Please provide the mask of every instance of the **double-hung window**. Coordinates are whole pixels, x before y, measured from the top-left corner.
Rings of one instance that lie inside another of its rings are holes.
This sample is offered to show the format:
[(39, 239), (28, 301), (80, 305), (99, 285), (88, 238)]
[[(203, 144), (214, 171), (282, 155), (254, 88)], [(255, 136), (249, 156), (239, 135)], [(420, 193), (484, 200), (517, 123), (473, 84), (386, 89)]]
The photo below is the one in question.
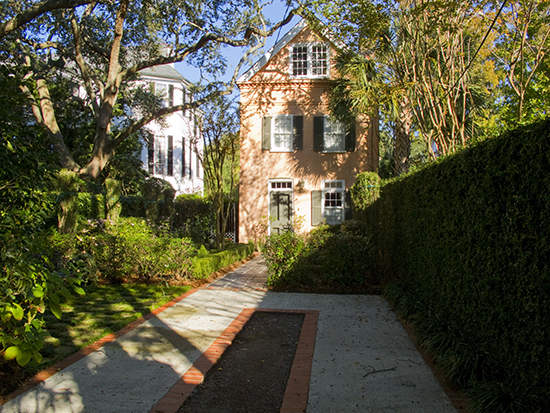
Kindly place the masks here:
[(173, 136), (169, 136), (165, 137), (161, 136), (156, 136), (149, 142), (148, 153), (148, 164), (149, 174), (157, 175), (173, 176)]
[(345, 152), (345, 128), (343, 124), (328, 117), (324, 117), (324, 133), (323, 144), (325, 152)]
[(292, 151), (292, 123), (293, 117), (290, 115), (280, 115), (273, 118), (273, 126), (272, 148), (270, 148), (274, 151)]
[(291, 77), (300, 78), (300, 77), (309, 78), (327, 77), (329, 74), (329, 57), (330, 55), (328, 46), (324, 43), (317, 42), (319, 43), (308, 43), (294, 44), (290, 46), (290, 73)]
[(323, 217), (329, 225), (340, 224), (344, 219), (344, 198), (345, 184), (343, 180), (325, 180), (323, 183)]
[(330, 153), (352, 152), (355, 151), (355, 122), (351, 125), (346, 125), (327, 116), (314, 117), (313, 147), (315, 151)]
[(156, 94), (156, 95), (162, 99), (162, 105), (165, 107), (170, 107), (174, 105), (174, 85), (170, 84), (158, 83), (153, 83), (153, 90)]
[(351, 219), (351, 199), (350, 192), (345, 189), (345, 180), (322, 180), (321, 190), (313, 190), (311, 193), (311, 208), (312, 225), (315, 226), (325, 223), (333, 225), (342, 223), (344, 219)]
[(274, 152), (291, 152), (295, 150), (302, 150), (303, 146), (303, 116), (287, 115), (275, 115), (271, 116), (267, 116), (263, 118), (262, 133), (262, 149)]

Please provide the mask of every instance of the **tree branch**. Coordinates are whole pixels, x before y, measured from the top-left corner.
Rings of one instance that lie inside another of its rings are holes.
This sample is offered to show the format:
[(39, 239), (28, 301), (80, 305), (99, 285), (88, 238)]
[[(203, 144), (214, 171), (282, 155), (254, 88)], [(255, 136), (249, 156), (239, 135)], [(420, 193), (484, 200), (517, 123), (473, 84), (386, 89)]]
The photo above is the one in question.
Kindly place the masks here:
[(0, 24), (0, 38), (1, 38), (43, 14), (58, 9), (67, 9), (74, 8), (78, 6), (95, 2), (95, 0), (46, 0), (32, 6), (28, 9), (18, 14), (6, 22)]

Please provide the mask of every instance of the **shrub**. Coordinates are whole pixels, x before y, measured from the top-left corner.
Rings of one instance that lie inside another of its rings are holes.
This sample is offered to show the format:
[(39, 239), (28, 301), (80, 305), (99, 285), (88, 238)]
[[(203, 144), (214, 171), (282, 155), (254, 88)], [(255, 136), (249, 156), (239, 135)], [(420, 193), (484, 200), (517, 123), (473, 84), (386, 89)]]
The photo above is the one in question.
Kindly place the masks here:
[(363, 217), (367, 208), (379, 197), (380, 191), (381, 180), (379, 176), (376, 172), (362, 172), (357, 175), (356, 180), (350, 190), (352, 200), (353, 212), (354, 217), (357, 218)]
[(550, 340), (550, 190), (550, 120), (479, 143), (416, 173), (393, 181), (384, 186), (380, 197), (370, 208), (369, 214), (376, 218), (368, 221), (380, 255), (382, 268), (398, 280), (386, 290), (386, 295), (403, 314), (414, 320), (417, 330), (435, 356), (438, 363), (455, 383), (469, 389), (477, 402), (479, 411), (550, 411), (550, 357), (548, 351)]
[(276, 234), (272, 234), (268, 237), (263, 249), (263, 253), (269, 272), (268, 285), (275, 285), (279, 283), (287, 277), (298, 259), (304, 252), (306, 245), (304, 237), (292, 231), (286, 231)]
[(222, 268), (230, 265), (249, 256), (254, 252), (254, 245), (250, 243), (248, 244), (231, 244), (223, 251), (209, 253), (202, 250), (205, 247), (201, 246), (201, 251), (193, 260), (191, 271), (192, 277), (196, 279), (203, 279)]
[(161, 278), (181, 278), (189, 275), (191, 265), (192, 243), (188, 238), (174, 238), (168, 235), (155, 235), (152, 230), (143, 219), (135, 218), (120, 218), (118, 222), (106, 227), (106, 220), (90, 220), (87, 227), (73, 237), (59, 235), (52, 238), (52, 243), (59, 252), (58, 262), (61, 267), (75, 260), (87, 260), (90, 269), (95, 271), (89, 275), (93, 278), (99, 278), (110, 283), (118, 283), (130, 278), (145, 281)]
[(191, 237), (196, 244), (210, 244), (211, 240), (213, 211), (211, 202), (196, 193), (192, 195), (179, 195), (174, 202), (174, 213), (172, 216), (170, 224), (173, 232), (181, 236)]

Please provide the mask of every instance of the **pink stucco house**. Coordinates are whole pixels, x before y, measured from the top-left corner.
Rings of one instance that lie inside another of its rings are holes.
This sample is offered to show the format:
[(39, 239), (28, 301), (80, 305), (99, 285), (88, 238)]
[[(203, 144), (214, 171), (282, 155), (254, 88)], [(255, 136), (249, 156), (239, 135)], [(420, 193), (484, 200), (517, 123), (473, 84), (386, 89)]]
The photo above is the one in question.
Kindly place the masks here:
[(304, 230), (308, 231), (324, 222), (335, 225), (350, 217), (351, 211), (349, 189), (355, 181), (357, 174), (364, 171), (376, 171), (378, 167), (378, 119), (359, 119), (352, 125), (344, 125), (332, 119), (327, 108), (327, 93), (330, 87), (335, 49), (329, 40), (313, 32), (302, 19), (252, 67), (237, 80), (241, 95), (241, 130), (242, 140), (240, 156), (241, 168), (239, 212), (239, 242), (248, 242), (252, 237), (253, 228), (263, 217), (270, 216), (269, 233), (280, 231), (296, 217), (304, 218)]

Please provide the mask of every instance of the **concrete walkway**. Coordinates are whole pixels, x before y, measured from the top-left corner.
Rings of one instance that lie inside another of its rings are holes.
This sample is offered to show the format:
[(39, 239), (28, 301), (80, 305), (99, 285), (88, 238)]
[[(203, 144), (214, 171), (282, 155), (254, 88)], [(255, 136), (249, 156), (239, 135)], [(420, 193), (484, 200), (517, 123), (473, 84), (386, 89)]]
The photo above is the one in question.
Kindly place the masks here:
[(236, 332), (235, 323), (247, 309), (299, 310), (316, 314), (316, 328), (310, 329), (314, 344), (311, 349), (310, 370), (299, 367), (293, 370), (299, 376), (309, 377), (309, 388), (295, 396), (305, 396), (304, 406), (288, 404), (286, 411), (304, 411), (307, 402), (307, 412), (408, 412), (435, 413), (456, 412), (449, 398), (424, 361), (386, 301), (378, 296), (352, 295), (323, 295), (268, 292), (265, 287), (266, 271), (262, 258), (258, 256), (209, 286), (192, 291), (144, 320), (132, 324), (128, 329), (84, 351), (79, 359), (0, 407), (0, 413), (25, 412), (85, 412), (118, 413), (175, 412), (185, 396), (182, 385), (198, 370), (198, 382), (205, 372), (203, 361), (214, 362), (220, 352), (215, 343), (229, 344), (227, 337)]

